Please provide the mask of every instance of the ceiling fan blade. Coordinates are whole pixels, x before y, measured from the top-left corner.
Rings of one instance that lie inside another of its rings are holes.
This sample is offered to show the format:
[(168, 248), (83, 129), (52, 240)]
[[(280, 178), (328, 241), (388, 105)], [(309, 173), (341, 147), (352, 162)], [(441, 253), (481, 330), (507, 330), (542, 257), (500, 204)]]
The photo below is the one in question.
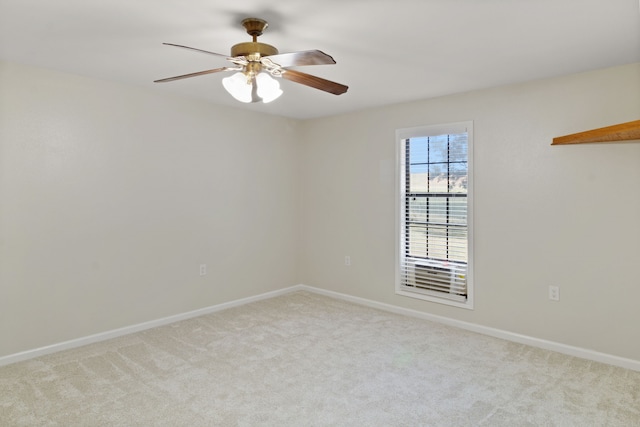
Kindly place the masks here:
[(273, 55), (267, 56), (270, 60), (282, 67), (314, 65), (335, 64), (335, 60), (329, 55), (319, 50), (309, 50), (307, 51), (303, 51)]
[(199, 52), (208, 54), (222, 57), (226, 58), (230, 58), (229, 57), (228, 55), (219, 54), (217, 53), (204, 50), (190, 47), (176, 44), (168, 43), (162, 43), (165, 45), (177, 47), (186, 49)]
[(219, 68), (213, 69), (182, 75), (163, 79), (153, 81), (156, 83), (160, 83), (167, 82), (193, 77), (209, 74), (220, 72), (224, 71), (235, 70), (234, 68), (223, 67)]
[(305, 85), (337, 95), (347, 92), (349, 86), (347, 86), (334, 82), (315, 76), (294, 70), (289, 70), (287, 69), (282, 71), (282, 78)]

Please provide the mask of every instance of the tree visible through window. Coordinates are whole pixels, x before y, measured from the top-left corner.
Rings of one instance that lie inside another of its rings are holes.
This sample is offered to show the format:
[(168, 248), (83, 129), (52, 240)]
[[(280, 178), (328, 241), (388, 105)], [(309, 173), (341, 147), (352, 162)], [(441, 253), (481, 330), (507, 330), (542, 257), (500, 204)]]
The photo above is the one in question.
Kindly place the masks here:
[(470, 136), (470, 122), (440, 129), (435, 128), (412, 129), (399, 132), (400, 137), (401, 175), (401, 225), (399, 293), (407, 292), (457, 302), (469, 307), (469, 199), (470, 177), (469, 170)]

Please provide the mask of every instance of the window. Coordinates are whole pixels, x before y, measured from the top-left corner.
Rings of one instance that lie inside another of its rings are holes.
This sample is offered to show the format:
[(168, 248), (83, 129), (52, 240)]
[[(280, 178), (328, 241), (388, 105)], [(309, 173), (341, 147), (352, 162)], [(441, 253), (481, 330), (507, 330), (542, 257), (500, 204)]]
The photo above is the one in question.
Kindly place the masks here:
[(400, 183), (400, 194), (397, 201), (399, 243), (398, 248), (396, 293), (404, 295), (466, 308), (473, 308), (472, 265), (472, 122), (397, 130), (398, 148), (398, 164)]

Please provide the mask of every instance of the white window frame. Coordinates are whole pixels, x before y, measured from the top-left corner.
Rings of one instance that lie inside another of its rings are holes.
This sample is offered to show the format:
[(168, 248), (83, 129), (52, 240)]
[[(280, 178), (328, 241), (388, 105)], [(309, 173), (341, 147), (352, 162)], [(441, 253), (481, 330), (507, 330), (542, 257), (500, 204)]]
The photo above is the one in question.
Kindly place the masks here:
[[(473, 250), (473, 200), (474, 196), (473, 185), (473, 121), (468, 121), (453, 123), (405, 128), (396, 130), (396, 225), (396, 280), (395, 293), (400, 295), (467, 309), (474, 309)], [(467, 296), (465, 301), (458, 301), (441, 296), (431, 292), (422, 292), (403, 285), (401, 277), (401, 266), (405, 257), (404, 252), (405, 244), (404, 240), (405, 220), (405, 166), (404, 145), (406, 140), (410, 138), (462, 133), (466, 131), (468, 138), (468, 155), (467, 215), (468, 248), (467, 269)]]

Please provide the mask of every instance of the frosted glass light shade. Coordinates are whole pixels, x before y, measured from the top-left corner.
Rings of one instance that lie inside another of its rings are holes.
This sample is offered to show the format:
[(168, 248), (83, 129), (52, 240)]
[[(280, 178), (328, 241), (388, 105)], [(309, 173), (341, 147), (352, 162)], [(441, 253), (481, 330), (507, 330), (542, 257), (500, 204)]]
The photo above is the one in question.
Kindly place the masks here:
[[(239, 72), (229, 77), (222, 79), (223, 87), (237, 100), (244, 103), (259, 102), (261, 99), (264, 104), (270, 102), (278, 98), (283, 92), (280, 88), (279, 82), (273, 78), (267, 73), (262, 72), (257, 75), (254, 80), (248, 79), (244, 72)], [(252, 96), (253, 87), (254, 83), (256, 86), (256, 91), (257, 97)]]
[(264, 103), (270, 102), (278, 98), (283, 92), (280, 88), (279, 82), (273, 78), (267, 73), (261, 72), (256, 76), (257, 92), (258, 96), (262, 99)]
[(248, 103), (252, 102), (251, 90), (252, 92), (252, 85), (243, 72), (238, 72), (231, 76), (226, 78), (222, 79), (223, 86), (234, 98), (241, 102)]

